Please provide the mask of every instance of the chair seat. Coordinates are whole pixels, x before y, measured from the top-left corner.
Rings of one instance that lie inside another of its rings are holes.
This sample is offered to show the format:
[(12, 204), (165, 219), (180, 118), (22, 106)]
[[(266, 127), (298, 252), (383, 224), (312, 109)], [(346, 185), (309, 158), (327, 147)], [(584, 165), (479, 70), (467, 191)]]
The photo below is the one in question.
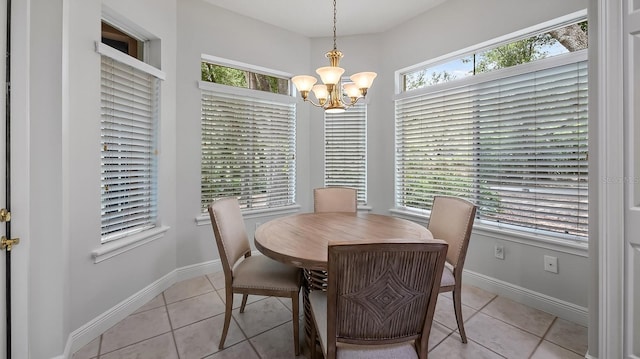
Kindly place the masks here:
[(446, 264), (443, 270), (441, 281), (441, 287), (450, 287), (455, 286), (455, 278), (452, 269), (448, 266)]
[[(389, 345), (354, 345), (342, 343), (338, 343), (336, 347), (336, 355), (338, 359), (386, 359), (391, 358), (406, 359), (404, 358), (418, 359), (418, 355), (412, 342), (406, 342), (404, 343)], [(312, 312), (315, 319), (317, 334), (320, 340), (321, 347), (326, 357), (327, 339), (327, 297), (326, 292), (320, 291), (313, 291), (309, 293), (309, 300)]]
[(233, 288), (238, 289), (254, 289), (267, 290), (288, 291), (295, 292), (299, 291), (300, 281), (300, 269), (271, 259), (262, 255), (256, 255), (243, 259), (234, 269)]

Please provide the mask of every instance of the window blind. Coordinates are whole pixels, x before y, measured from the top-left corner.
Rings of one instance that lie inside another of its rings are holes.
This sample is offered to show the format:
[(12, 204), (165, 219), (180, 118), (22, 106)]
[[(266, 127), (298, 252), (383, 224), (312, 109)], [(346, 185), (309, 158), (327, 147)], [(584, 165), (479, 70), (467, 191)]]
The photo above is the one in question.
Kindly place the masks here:
[(141, 231), (155, 226), (157, 213), (156, 202), (156, 123), (158, 112), (159, 80), (146, 72), (103, 55), (101, 63), (101, 139), (102, 143), (101, 166), (101, 233), (103, 242)]
[(365, 103), (359, 103), (341, 114), (333, 114), (325, 113), (325, 154), (324, 161), (325, 171), (324, 182), (325, 186), (343, 186), (357, 189), (359, 204), (367, 204), (367, 189), (366, 176), (367, 172), (366, 107)]
[(463, 85), (424, 93), (419, 96), (402, 98), (396, 101), (396, 206), (405, 209), (429, 209), (434, 195), (453, 195), (470, 199), (478, 205), (478, 218), (486, 223), (512, 229), (526, 229), (551, 234), (562, 234), (580, 240), (586, 240), (588, 221), (588, 195), (587, 61), (586, 53), (569, 56), (570, 61), (543, 61), (537, 66), (520, 65), (515, 71), (505, 71), (508, 75), (487, 76), (482, 80), (472, 80)]
[[(293, 204), (295, 200), (295, 103), (287, 96), (287, 101), (268, 100), (247, 95), (231, 95), (202, 89), (202, 113), (201, 202), (202, 210), (206, 211), (208, 204), (218, 197), (229, 196), (237, 197), (243, 209), (276, 208)], [(276, 98), (283, 95), (275, 95), (271, 98)], [(247, 90), (248, 94), (256, 91)]]

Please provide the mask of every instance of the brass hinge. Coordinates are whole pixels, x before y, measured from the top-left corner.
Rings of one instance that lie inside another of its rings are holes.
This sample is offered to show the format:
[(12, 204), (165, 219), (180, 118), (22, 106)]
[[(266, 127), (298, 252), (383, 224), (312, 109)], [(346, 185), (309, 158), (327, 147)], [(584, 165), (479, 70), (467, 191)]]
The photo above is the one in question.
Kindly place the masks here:
[(0, 239), (0, 249), (4, 250), (6, 248), (7, 252), (12, 250), (12, 246), (15, 245), (19, 244), (20, 240), (19, 238), (9, 239), (8, 239), (4, 236), (3, 235)]
[(1, 209), (0, 210), (0, 222), (9, 222), (11, 219), (11, 214), (7, 209), (3, 208)]

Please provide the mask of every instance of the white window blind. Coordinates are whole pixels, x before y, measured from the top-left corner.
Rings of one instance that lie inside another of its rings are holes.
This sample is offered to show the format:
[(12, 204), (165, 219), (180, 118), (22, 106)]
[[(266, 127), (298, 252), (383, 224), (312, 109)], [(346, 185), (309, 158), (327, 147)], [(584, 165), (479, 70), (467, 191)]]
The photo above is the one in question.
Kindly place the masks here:
[(434, 195), (453, 195), (470, 199), (478, 205), (478, 218), (486, 223), (512, 229), (525, 228), (530, 231), (561, 235), (579, 240), (586, 240), (588, 219), (587, 66), (586, 52), (566, 55), (563, 60), (542, 60), (535, 64), (527, 64), (488, 76), (478, 76), (460, 85), (433, 90), (418, 96), (401, 98), (396, 101), (396, 206), (403, 209), (429, 209)]
[(270, 94), (253, 97), (254, 91), (240, 89), (234, 95), (202, 89), (202, 113), (201, 204), (203, 212), (215, 198), (229, 196), (237, 197), (242, 208), (249, 209), (274, 208), (288, 206), (295, 202), (295, 103), (290, 96)]
[(104, 242), (155, 227), (157, 214), (156, 167), (156, 132), (158, 112), (159, 80), (154, 76), (140, 69), (115, 60), (108, 56), (102, 55), (101, 72), (101, 138), (102, 144), (101, 167), (101, 235)]
[(325, 158), (324, 163), (325, 167), (324, 186), (343, 186), (357, 189), (359, 204), (365, 205), (367, 201), (367, 163), (366, 104), (360, 103), (340, 114), (333, 114), (325, 113)]

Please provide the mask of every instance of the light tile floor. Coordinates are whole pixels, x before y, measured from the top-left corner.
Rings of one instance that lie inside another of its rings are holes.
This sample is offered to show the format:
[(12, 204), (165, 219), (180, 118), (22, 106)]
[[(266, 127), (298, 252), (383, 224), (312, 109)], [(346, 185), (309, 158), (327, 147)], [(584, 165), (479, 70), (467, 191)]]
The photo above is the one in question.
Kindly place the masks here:
[[(234, 312), (224, 350), (218, 350), (224, 314), (224, 274), (220, 272), (183, 281), (175, 284), (74, 354), (72, 359), (121, 359), (125, 358), (150, 359), (209, 359), (240, 358), (247, 359), (294, 358), (291, 318), (291, 301), (285, 298), (250, 296), (244, 314), (239, 314), (240, 295), (234, 298)], [(468, 343), (463, 345), (458, 334), (450, 292), (439, 296), (429, 342), (429, 359), (529, 358), (533, 359), (584, 358), (587, 348), (587, 328), (471, 286), (463, 286), (463, 314)], [(301, 344), (301, 359), (308, 355), (308, 348)]]

